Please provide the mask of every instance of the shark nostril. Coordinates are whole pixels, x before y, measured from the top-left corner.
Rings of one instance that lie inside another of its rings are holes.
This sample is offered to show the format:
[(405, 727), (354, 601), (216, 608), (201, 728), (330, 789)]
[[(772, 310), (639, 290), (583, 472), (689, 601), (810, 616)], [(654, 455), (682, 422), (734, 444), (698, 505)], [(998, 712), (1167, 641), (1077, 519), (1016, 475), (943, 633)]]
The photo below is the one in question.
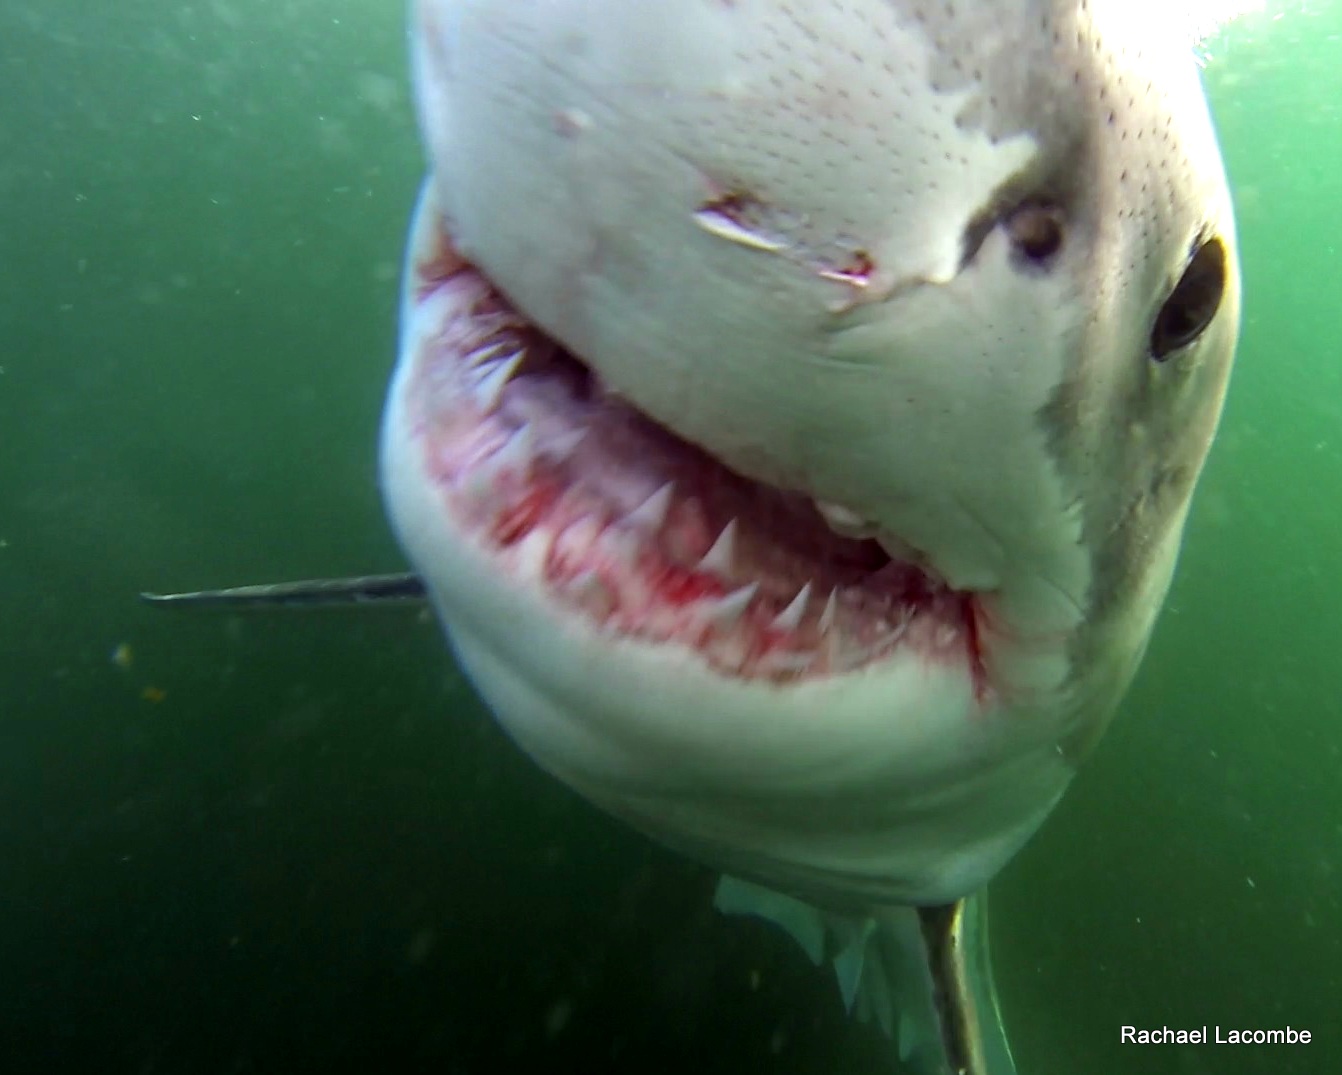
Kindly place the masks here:
[(1011, 241), (1015, 255), (1030, 265), (1047, 268), (1062, 248), (1064, 240), (1063, 218), (1061, 210), (1053, 205), (1038, 203), (1027, 203), (1018, 207), (1005, 217), (1004, 224)]
[(961, 270), (973, 262), (989, 236), (1001, 228), (1010, 243), (1011, 261), (1018, 270), (1046, 271), (1052, 268), (1064, 244), (1065, 232), (1065, 214), (1058, 205), (1037, 195), (1020, 202), (1008, 193), (997, 196), (969, 220), (962, 238)]

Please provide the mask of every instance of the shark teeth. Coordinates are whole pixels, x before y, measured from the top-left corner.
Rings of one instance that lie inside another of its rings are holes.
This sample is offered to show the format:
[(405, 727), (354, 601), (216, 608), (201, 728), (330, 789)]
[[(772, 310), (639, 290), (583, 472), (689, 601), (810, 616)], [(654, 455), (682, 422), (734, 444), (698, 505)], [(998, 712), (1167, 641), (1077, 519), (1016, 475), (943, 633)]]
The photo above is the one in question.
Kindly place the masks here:
[(837, 611), (837, 587), (831, 590), (819, 620), (818, 626), (821, 633), (826, 634), (833, 627)]
[(613, 612), (616, 605), (615, 595), (596, 571), (589, 568), (576, 576), (566, 587), (566, 592), (573, 600), (590, 613), (600, 619), (606, 618)]
[(579, 446), (586, 437), (588, 431), (586, 426), (566, 433), (557, 435), (548, 439), (544, 446), (543, 452), (548, 458), (557, 463), (567, 462), (574, 454)]
[(650, 532), (660, 530), (666, 521), (674, 490), (673, 483), (666, 482), (637, 508), (627, 514), (624, 521), (627, 525)]
[(781, 632), (788, 632), (795, 631), (800, 625), (808, 603), (811, 589), (811, 583), (807, 582), (788, 605), (773, 620), (770, 625), (772, 629)]
[(726, 578), (730, 573), (735, 559), (735, 542), (738, 522), (734, 519), (728, 523), (710, 549), (701, 559), (698, 566), (700, 570), (717, 574)]
[(488, 366), (472, 390), (472, 396), (477, 407), (484, 413), (492, 413), (497, 406), (504, 388), (520, 366), (526, 354), (525, 348), (520, 348), (511, 355)]
[(901, 639), (907, 630), (911, 619), (911, 614), (907, 613), (901, 617), (900, 622), (877, 638), (872, 645), (872, 649), (877, 651), (883, 650), (896, 643)]
[[(473, 288), (465, 274), (418, 303), (411, 328), (420, 339), (411, 391), (422, 393), (405, 415), (423, 455), (423, 473), (445, 497), (452, 519), (472, 548), (496, 559), (508, 585), (525, 581), (598, 641), (614, 637), (677, 647), (717, 673), (779, 683), (818, 680), (881, 661), (913, 663), (920, 655), (976, 657), (962, 627), (973, 611), (962, 595), (920, 565), (928, 559), (875, 525), (871, 504), (836, 488), (830, 501), (801, 489), (774, 489), (727, 472), (692, 446), (677, 446), (630, 403), (617, 407), (618, 389), (517, 315), (505, 315), (506, 303), (480, 279)], [(770, 209), (727, 199), (702, 207), (697, 225), (720, 239), (765, 251), (783, 248), (768, 231)], [(838, 265), (832, 278), (863, 285), (869, 266)], [(845, 544), (829, 532), (882, 544), (890, 559)]]
[(704, 618), (711, 624), (721, 630), (735, 625), (741, 618), (758, 591), (760, 583), (752, 582), (711, 603), (705, 602), (703, 610)]
[(467, 369), (475, 369), (496, 358), (509, 349), (510, 345), (499, 341), (495, 341), (474, 348), (463, 356), (462, 363)]
[(535, 450), (535, 439), (530, 425), (523, 425), (511, 436), (509, 440), (490, 457), (489, 466), (495, 474), (506, 471), (511, 471), (518, 475), (525, 475), (529, 469), (534, 458)]
[(832, 531), (842, 536), (858, 539), (865, 539), (876, 535), (880, 528), (874, 523), (867, 520), (857, 512), (837, 503), (818, 499), (813, 501), (817, 509)]
[(770, 655), (768, 662), (770, 669), (778, 672), (797, 675), (803, 672), (813, 664), (816, 658), (816, 653), (796, 652), (781, 652)]
[(555, 537), (551, 547), (549, 563), (556, 577), (563, 577), (575, 572), (580, 572), (589, 561), (590, 551), (601, 534), (601, 527), (598, 521), (590, 516), (583, 516), (568, 524)]

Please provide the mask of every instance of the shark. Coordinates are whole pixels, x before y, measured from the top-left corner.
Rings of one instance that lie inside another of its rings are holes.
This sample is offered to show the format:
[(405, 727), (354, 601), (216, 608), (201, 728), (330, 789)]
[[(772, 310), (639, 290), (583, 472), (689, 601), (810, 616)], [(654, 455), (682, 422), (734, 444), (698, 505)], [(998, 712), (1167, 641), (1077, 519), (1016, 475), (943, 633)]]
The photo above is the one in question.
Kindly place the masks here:
[(1190, 505), (1220, 418), (1239, 331), (1240, 282), (1232, 200), (1190, 38), (1160, 21), (1150, 0), (680, 0), (416, 0), (410, 10), (413, 98), (429, 167), (408, 230), (396, 360), (379, 434), (380, 483), (388, 518), (411, 572), (147, 597), (167, 604), (280, 606), (429, 601), (459, 665), (499, 724), (539, 767), (612, 816), (722, 874), (717, 906), (777, 922), (835, 975), (849, 1010), (889, 1034), (907, 1071), (999, 1075), (1014, 1070), (988, 966), (985, 888), (1046, 819), (1103, 735), (1143, 658), (1176, 568)]

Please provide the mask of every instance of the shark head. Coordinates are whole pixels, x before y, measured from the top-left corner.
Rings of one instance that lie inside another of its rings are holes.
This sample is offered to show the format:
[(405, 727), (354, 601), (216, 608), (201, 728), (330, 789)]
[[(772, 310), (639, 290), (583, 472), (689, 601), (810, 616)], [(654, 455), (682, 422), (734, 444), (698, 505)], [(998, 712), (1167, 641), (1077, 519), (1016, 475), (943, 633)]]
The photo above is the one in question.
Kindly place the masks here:
[(981, 887), (1039, 826), (1105, 728), (1140, 661), (1173, 573), (1191, 497), (1218, 422), (1238, 331), (1238, 274), (1231, 201), (1189, 40), (1153, 36), (1146, 0), (1012, 0), (956, 5), (897, 0), (649, 5), (615, 0), (418, 0), (413, 33), (417, 103), (431, 167), (411, 229), (397, 366), (384, 417), (381, 478), (390, 517), (465, 670), (503, 727), (541, 766), (614, 815), (714, 866), (832, 907), (948, 901)]

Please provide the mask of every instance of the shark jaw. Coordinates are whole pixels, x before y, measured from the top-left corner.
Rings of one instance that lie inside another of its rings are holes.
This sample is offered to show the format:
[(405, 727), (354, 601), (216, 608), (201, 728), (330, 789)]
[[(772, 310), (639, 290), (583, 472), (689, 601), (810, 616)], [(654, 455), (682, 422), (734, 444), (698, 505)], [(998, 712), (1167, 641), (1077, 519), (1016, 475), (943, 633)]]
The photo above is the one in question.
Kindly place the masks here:
[(524, 581), (590, 629), (650, 644), (686, 648), (718, 675), (779, 683), (851, 673), (906, 652), (959, 671), (985, 702), (991, 694), (979, 650), (975, 594), (955, 591), (916, 563), (891, 556), (856, 513), (800, 492), (788, 492), (741, 476), (609, 390), (588, 366), (528, 322), (486, 278), (455, 251), (444, 230), (431, 257), (414, 266), (419, 340), (412, 391), (430, 472), (454, 526), (495, 561), (497, 571)]
[(634, 827), (718, 867), (833, 906), (941, 902), (975, 890), (999, 869), (1047, 814), (1073, 772), (1056, 747), (1057, 723), (1035, 713), (992, 675), (994, 639), (983, 594), (952, 588), (892, 534), (870, 534), (860, 519), (809, 491), (780, 489), (741, 476), (606, 389), (596, 374), (529, 322), (454, 246), (428, 183), (412, 224), (403, 301), (401, 355), (383, 424), (383, 487), (399, 537), (424, 579), (462, 666), (510, 735), (546, 769)]

